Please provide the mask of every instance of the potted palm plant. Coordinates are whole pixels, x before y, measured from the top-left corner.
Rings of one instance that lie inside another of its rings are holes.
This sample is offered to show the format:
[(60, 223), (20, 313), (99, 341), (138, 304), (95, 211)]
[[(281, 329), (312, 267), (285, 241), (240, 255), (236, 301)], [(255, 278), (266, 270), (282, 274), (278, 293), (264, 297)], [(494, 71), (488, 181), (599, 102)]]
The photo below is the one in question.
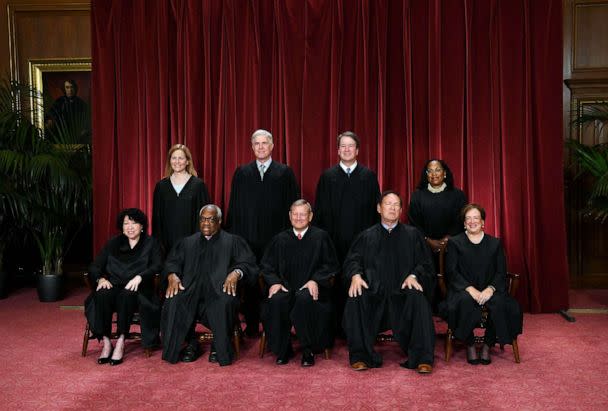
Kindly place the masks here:
[[(3, 142), (0, 152), (0, 171), (13, 185), (15, 195), (4, 199), (14, 221), (30, 235), (39, 252), (42, 263), (41, 275), (38, 280), (38, 293), (41, 301), (54, 301), (61, 298), (63, 266), (63, 259), (78, 232), (91, 219), (91, 158), (90, 145), (80, 144), (83, 139), (82, 133), (89, 133), (88, 120), (84, 114), (81, 118), (57, 122), (53, 128), (44, 130), (34, 124), (28, 110), (20, 110), (19, 102), (35, 91), (21, 84), (4, 82), (0, 87), (0, 97), (7, 100), (0, 103), (0, 109), (9, 111), (0, 114), (0, 137)], [(82, 129), (74, 125), (81, 121)], [(2, 126), (2, 119), (6, 119), (6, 125)]]
[[(608, 144), (585, 145), (574, 139), (567, 140), (567, 146), (571, 151), (575, 164), (579, 165), (579, 172), (576, 177), (583, 175), (590, 175), (592, 180), (592, 186), (585, 207), (582, 211), (584, 216), (594, 219), (602, 223), (608, 219)], [(603, 133), (607, 130), (604, 127), (608, 126), (608, 102), (600, 102), (598, 103), (584, 106), (581, 113), (572, 121), (573, 126), (580, 127), (595, 127), (598, 133)]]

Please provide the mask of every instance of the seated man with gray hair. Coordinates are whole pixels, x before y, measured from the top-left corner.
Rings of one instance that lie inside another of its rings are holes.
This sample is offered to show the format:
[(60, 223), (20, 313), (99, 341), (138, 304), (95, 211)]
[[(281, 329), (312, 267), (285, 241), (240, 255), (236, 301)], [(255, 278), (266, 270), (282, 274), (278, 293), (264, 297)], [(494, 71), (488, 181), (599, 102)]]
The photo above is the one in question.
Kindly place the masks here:
[(195, 361), (201, 354), (200, 346), (195, 334), (196, 323), (198, 319), (214, 333), (214, 340), (209, 358), (209, 362), (217, 362), (221, 365), (228, 365), (233, 362), (234, 352), (231, 342), (231, 335), (237, 316), (239, 301), (237, 295), (237, 284), (239, 280), (250, 284), (255, 282), (258, 276), (258, 269), (254, 255), (245, 241), (240, 237), (221, 230), (222, 212), (218, 206), (211, 204), (203, 206), (199, 213), (199, 232), (183, 239), (174, 245), (166, 261), (164, 273), (167, 284), (166, 297), (161, 316), (161, 332), (163, 344), (162, 358), (170, 363)]
[(328, 233), (321, 229), (309, 225), (313, 215), (310, 204), (305, 200), (301, 199), (292, 203), (289, 215), (292, 227), (276, 235), (266, 249), (261, 264), (263, 277), (268, 287), (262, 309), (262, 320), (271, 351), (277, 355), (277, 365), (287, 364), (293, 353), (290, 337), (291, 328), (293, 323), (302, 351), (301, 365), (305, 367), (314, 365), (314, 351), (320, 351), (333, 345), (333, 318), (330, 282), (339, 269), (335, 248)]

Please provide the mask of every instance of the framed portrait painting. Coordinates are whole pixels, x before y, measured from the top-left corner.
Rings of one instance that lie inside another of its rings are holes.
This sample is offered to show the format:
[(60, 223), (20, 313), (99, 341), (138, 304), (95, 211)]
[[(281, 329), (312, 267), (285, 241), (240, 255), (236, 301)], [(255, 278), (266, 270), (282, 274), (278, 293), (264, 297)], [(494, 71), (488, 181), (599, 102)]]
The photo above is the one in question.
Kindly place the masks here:
[[(78, 127), (90, 132), (91, 80), (91, 58), (58, 58), (56, 59), (31, 59), (29, 63), (30, 81), (35, 93), (31, 98), (32, 120), (38, 127), (46, 132), (52, 129), (68, 127), (73, 128)], [(81, 143), (90, 143), (90, 141), (81, 141)]]

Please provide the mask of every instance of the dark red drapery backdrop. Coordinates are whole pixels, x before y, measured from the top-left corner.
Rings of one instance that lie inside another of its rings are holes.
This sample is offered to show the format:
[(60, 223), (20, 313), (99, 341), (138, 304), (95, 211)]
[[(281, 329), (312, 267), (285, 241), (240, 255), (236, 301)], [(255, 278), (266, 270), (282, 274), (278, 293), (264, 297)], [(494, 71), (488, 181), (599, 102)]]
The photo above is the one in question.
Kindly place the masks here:
[(226, 207), (234, 168), (252, 158), (249, 137), (256, 128), (270, 129), (276, 139), (273, 157), (292, 166), (300, 182), (304, 198), (314, 201), (315, 184), (322, 170), (337, 161), (335, 138), (340, 131), (354, 130), (363, 138), (360, 161), (377, 171), (382, 189), (398, 189), (407, 202), (427, 157), (444, 158), (454, 172), (457, 185), (489, 211), (485, 230), (504, 239), (510, 270), (521, 273), (524, 279), (518, 299), (532, 312), (549, 311), (568, 307), (568, 290), (562, 175), (562, 0), (395, 0), (298, 0), (112, 1), (92, 0), (93, 73), (94, 245), (96, 252), (114, 230), (114, 218), (120, 208), (138, 205), (150, 215), (153, 186), (162, 176), (166, 150), (178, 141), (191, 147), (198, 172), (208, 184), (214, 202)]

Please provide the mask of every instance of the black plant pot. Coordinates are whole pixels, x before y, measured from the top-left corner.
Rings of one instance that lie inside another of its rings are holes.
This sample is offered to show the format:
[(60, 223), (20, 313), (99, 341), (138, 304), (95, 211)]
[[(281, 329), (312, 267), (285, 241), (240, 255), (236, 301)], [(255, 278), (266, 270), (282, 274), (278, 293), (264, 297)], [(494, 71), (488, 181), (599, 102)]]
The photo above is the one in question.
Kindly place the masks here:
[(9, 277), (7, 271), (0, 271), (0, 299), (3, 299), (7, 297), (8, 293), (9, 284), (8, 277)]
[(37, 289), (40, 302), (52, 302), (60, 300), (63, 298), (63, 275), (57, 274), (50, 274), (46, 275), (38, 275), (38, 285)]

